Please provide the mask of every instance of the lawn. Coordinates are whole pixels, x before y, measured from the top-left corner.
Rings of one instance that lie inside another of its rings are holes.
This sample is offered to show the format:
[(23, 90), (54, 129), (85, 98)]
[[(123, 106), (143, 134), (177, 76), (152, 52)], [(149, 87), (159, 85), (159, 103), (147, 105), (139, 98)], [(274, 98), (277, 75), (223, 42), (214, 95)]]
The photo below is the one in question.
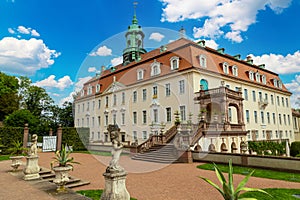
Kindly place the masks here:
[(0, 161), (9, 160), (10, 155), (0, 155)]
[[(83, 153), (95, 155), (106, 156), (112, 156), (111, 152), (97, 151), (74, 151), (74, 153)], [(121, 157), (123, 155), (128, 155), (128, 153), (121, 153)]]
[[(247, 192), (241, 195), (240, 198), (255, 198), (259, 200), (295, 200), (299, 200), (300, 196), (300, 189), (290, 189), (272, 188), (268, 188), (266, 189), (262, 189), (272, 195), (272, 197), (269, 197), (268, 195), (257, 192)], [(292, 195), (299, 195), (299, 197), (297, 198)]]
[[(82, 191), (77, 191), (77, 193), (79, 193), (94, 200), (99, 200), (103, 191), (104, 190), (80, 190)], [(129, 199), (131, 200), (135, 200), (137, 199), (131, 198)]]
[[(251, 176), (258, 177), (272, 179), (289, 181), (292, 182), (300, 182), (300, 173), (296, 173), (282, 172), (278, 171), (254, 168), (243, 167), (237, 166), (233, 166), (233, 173), (236, 174), (248, 175), (251, 171), (255, 170), (254, 174)], [(214, 170), (213, 164), (205, 164), (197, 166), (197, 168), (207, 170)], [(220, 171), (228, 173), (228, 165), (226, 165), (218, 164), (218, 167), (222, 170)]]

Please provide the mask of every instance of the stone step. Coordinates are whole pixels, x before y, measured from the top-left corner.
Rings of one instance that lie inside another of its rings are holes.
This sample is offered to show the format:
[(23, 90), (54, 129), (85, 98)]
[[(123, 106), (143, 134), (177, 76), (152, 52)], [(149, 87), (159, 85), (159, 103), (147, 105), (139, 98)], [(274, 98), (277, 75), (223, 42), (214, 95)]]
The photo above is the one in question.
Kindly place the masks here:
[(150, 158), (131, 158), (134, 160), (144, 161), (149, 162), (162, 163), (167, 164), (174, 163), (178, 163), (177, 159), (166, 159)]
[(66, 184), (67, 189), (68, 188), (73, 188), (82, 186), (90, 184), (90, 182), (88, 181), (81, 181), (73, 183), (68, 184), (70, 183)]
[(40, 174), (40, 177), (44, 179), (50, 179), (55, 177), (55, 174), (53, 173), (48, 173), (44, 174)]

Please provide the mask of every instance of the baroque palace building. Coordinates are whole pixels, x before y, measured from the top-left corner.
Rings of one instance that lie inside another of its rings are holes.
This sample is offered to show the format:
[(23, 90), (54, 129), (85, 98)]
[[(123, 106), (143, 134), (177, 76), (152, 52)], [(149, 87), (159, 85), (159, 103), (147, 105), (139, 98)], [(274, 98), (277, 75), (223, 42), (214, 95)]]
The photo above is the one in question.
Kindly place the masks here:
[(122, 141), (136, 142), (140, 144), (148, 139), (150, 135), (162, 134), (171, 128), (175, 121), (174, 112), (178, 111), (181, 123), (198, 125), (200, 120), (206, 124), (202, 125), (203, 133), (192, 145), (205, 151), (213, 149), (217, 151), (225, 151), (240, 152), (240, 142), (254, 140), (273, 140), (286, 139), (290, 142), (294, 141), (294, 133), (290, 100), (291, 93), (285, 87), (277, 74), (268, 70), (262, 65), (255, 65), (250, 57), (243, 61), (240, 55), (232, 56), (224, 53), (223, 48), (217, 50), (207, 47), (204, 41), (194, 42), (185, 38), (183, 28), (180, 32), (182, 36), (177, 40), (146, 53), (143, 44), (144, 34), (138, 22), (135, 14), (126, 34), (126, 47), (123, 52), (123, 63), (104, 70), (84, 84), (83, 88), (75, 100), (75, 127), (90, 127), (90, 141), (96, 143), (109, 144), (110, 140), (107, 130), (108, 124), (118, 124), (122, 134)]

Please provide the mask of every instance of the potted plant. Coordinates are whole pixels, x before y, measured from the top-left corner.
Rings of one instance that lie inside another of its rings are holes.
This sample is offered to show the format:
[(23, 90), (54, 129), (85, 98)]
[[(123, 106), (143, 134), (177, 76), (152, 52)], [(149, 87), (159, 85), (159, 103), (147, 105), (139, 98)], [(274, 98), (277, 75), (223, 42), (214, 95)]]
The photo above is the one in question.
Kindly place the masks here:
[(26, 149), (27, 151), (27, 149), (23, 147), (22, 142), (18, 141), (13, 141), (12, 143), (12, 147), (8, 149), (8, 152), (10, 152), (10, 158), (12, 161), (11, 167), (13, 168), (13, 171), (17, 171), (18, 167), (22, 164), (21, 161), (24, 157), (22, 154), (23, 154)]
[(175, 117), (175, 125), (178, 126), (179, 126), (181, 122), (180, 119), (179, 115), (180, 115), (178, 110), (177, 109), (174, 113)]
[[(65, 185), (69, 180), (69, 174), (68, 174), (70, 170), (73, 170), (73, 165), (71, 164), (81, 164), (77, 162), (75, 162), (73, 157), (70, 157), (70, 155), (72, 151), (68, 151), (67, 146), (68, 145), (62, 145), (62, 150), (58, 151), (55, 153), (55, 157), (52, 158), (54, 159), (51, 163), (51, 168), (55, 173), (55, 178), (53, 181), (57, 186), (57, 190), (58, 192), (62, 192), (66, 191)], [(58, 165), (53, 167), (54, 162), (55, 163), (59, 164)]]

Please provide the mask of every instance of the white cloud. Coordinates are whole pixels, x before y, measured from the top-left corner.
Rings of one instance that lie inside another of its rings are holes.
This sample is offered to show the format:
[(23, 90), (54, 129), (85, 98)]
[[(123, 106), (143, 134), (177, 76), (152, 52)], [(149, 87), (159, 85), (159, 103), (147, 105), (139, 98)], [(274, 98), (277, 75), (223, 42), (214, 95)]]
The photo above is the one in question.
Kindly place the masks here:
[(162, 40), (165, 36), (157, 32), (153, 33), (152, 32), (149, 38), (151, 40), (157, 41), (158, 42), (162, 41)]
[(8, 32), (11, 34), (15, 34), (15, 32), (12, 28), (8, 28)]
[(216, 49), (217, 49), (219, 45), (213, 40), (205, 40), (205, 45), (211, 48)]
[(108, 56), (112, 55), (112, 50), (110, 49), (106, 46), (102, 46), (98, 48), (96, 52), (93, 52), (89, 55), (92, 56)]
[(38, 70), (43, 68), (47, 68), (54, 64), (54, 58), (56, 58), (61, 54), (54, 50), (50, 50), (43, 41), (44, 40), (32, 38), (28, 40), (23, 39), (19, 39), (11, 37), (4, 37), (0, 42), (0, 70), (6, 72), (15, 74), (28, 75), (32, 75)]
[(56, 76), (54, 75), (50, 75), (49, 77), (41, 81), (39, 81), (33, 84), (40, 87), (55, 88), (59, 88), (57, 89), (63, 90), (68, 87), (74, 84), (69, 76), (65, 76), (57, 80), (55, 80)]
[(115, 66), (121, 64), (123, 61), (123, 57), (121, 56), (116, 58), (113, 58), (111, 61), (112, 66)]
[(293, 93), (293, 95), (291, 97), (291, 103), (293, 108), (300, 108), (300, 75), (296, 75), (294, 81), (293, 79), (290, 83), (286, 83), (285, 85), (288, 89), (289, 91)]
[[(160, 0), (163, 4), (163, 12), (161, 21), (176, 22), (188, 19), (196, 19), (203, 23), (201, 20), (205, 20), (203, 24), (199, 25), (193, 29), (195, 38), (205, 37), (206, 38), (215, 38), (223, 35), (224, 33), (226, 38), (235, 42), (241, 42), (242, 40), (241, 33), (247, 31), (250, 25), (256, 23), (256, 17), (259, 11), (264, 10), (268, 7), (273, 10), (276, 14), (280, 14), (284, 9), (290, 6), (292, 0), (260, 0), (258, 1), (248, 0), (191, 0), (187, 1), (177, 0)], [(227, 34), (228, 32), (232, 33)]]
[(89, 67), (88, 70), (88, 72), (93, 73), (91, 72), (96, 72), (97, 71), (96, 67)]
[(267, 69), (268, 69), (277, 73), (282, 74), (290, 74), (300, 72), (300, 51), (298, 50), (293, 54), (289, 54), (285, 56), (283, 55), (270, 54), (266, 54), (259, 56), (249, 55), (252, 57), (255, 64), (265, 64)]
[(39, 37), (40, 35), (34, 28), (31, 32), (31, 35), (34, 36)]
[[(17, 30), (16, 31), (21, 34), (31, 35), (32, 36), (39, 37), (40, 35), (36, 30), (29, 27), (27, 28), (23, 26), (18, 26)], [(14, 29), (9, 28), (12, 30)]]

